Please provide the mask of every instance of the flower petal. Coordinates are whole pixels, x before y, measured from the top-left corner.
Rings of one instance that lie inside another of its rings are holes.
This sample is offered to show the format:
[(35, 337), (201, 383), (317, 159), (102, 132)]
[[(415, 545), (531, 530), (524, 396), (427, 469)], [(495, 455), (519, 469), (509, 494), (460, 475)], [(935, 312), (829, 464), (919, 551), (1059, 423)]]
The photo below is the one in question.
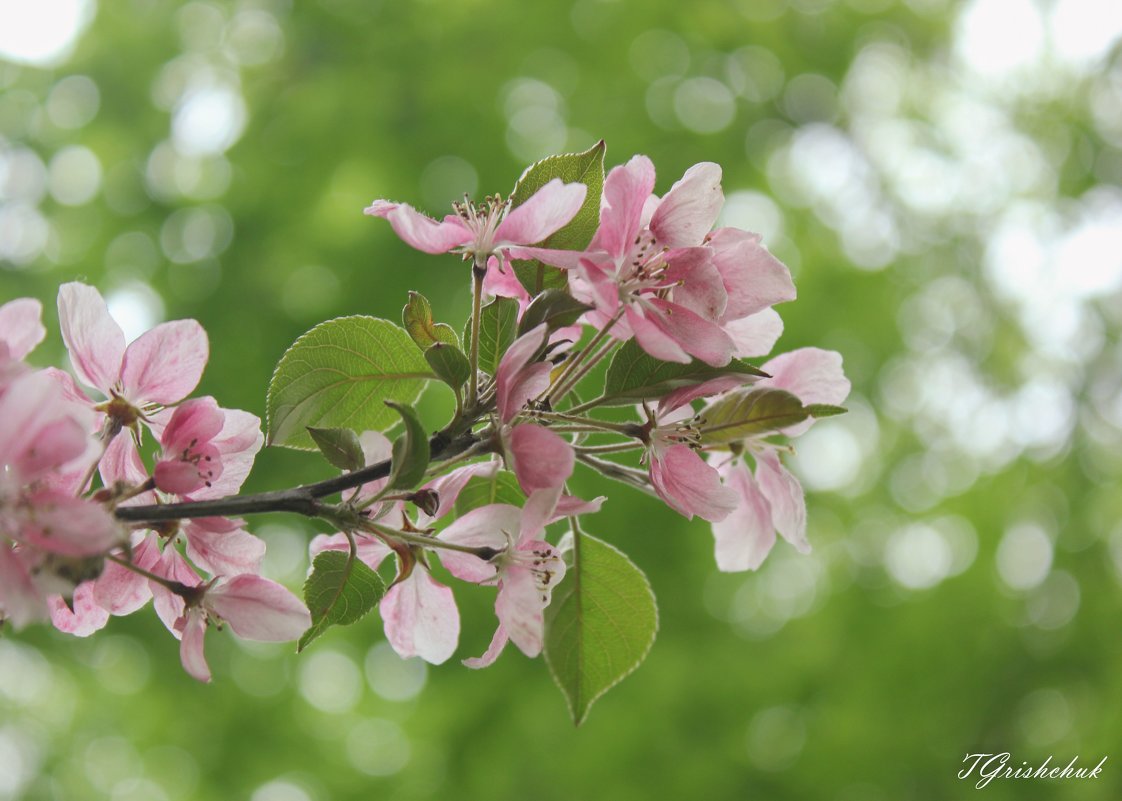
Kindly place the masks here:
[(717, 471), (703, 461), (697, 453), (684, 444), (675, 444), (651, 455), (650, 478), (655, 491), (671, 508), (690, 519), (695, 515), (712, 522), (723, 520), (737, 507), (738, 499), (734, 491), (722, 485)]
[(640, 230), (644, 205), (652, 193), (655, 183), (655, 167), (648, 157), (636, 154), (627, 164), (615, 167), (607, 175), (604, 184), (599, 227), (588, 250), (603, 250), (616, 260), (622, 259), (629, 253)]
[(714, 264), (721, 277), (728, 295), (728, 305), (725, 311), (725, 319), (738, 319), (758, 312), (775, 304), (794, 300), (797, 294), (788, 268), (761, 244), (759, 235), (732, 228), (723, 228), (714, 232), (710, 240)]
[(211, 682), (211, 673), (205, 658), (204, 643), (207, 623), (202, 614), (195, 610), (190, 610), (186, 615), (182, 625), (180, 652), (181, 663), (185, 671), (196, 680), (206, 683)]
[(125, 397), (136, 406), (151, 403), (169, 405), (177, 403), (190, 394), (198, 385), (209, 356), (209, 347), (207, 335), (199, 323), (193, 320), (178, 320), (160, 324), (142, 335), (129, 345), (124, 354), (121, 370), (121, 381)]
[(543, 323), (515, 340), (501, 359), (496, 374), (496, 404), (502, 422), (506, 423), (516, 415), (528, 401), (535, 397), (548, 387), (552, 365), (547, 362), (533, 364), (529, 363), (544, 345), (548, 331), (547, 326)]
[(735, 357), (744, 358), (763, 356), (769, 354), (783, 331), (783, 322), (775, 309), (767, 308), (750, 316), (725, 322), (722, 326), (733, 342)]
[(722, 172), (719, 165), (709, 162), (702, 162), (690, 167), (679, 181), (662, 198), (650, 221), (650, 229), (659, 244), (668, 247), (690, 247), (700, 245), (716, 220), (724, 201), (721, 185)]
[(61, 285), (58, 296), (58, 310), (61, 333), (76, 374), (81, 382), (100, 391), (107, 396), (119, 379), (126, 346), (124, 332), (110, 315), (105, 301), (97, 290), (84, 284), (73, 282)]
[(27, 298), (20, 298), (0, 305), (0, 345), (6, 346), (8, 359), (21, 360), (43, 340), (47, 332), (41, 321), (42, 305), (38, 300)]
[(479, 669), (487, 667), (494, 663), (505, 647), (510, 638), (501, 624), (497, 628), (491, 642), (483, 656), (464, 659), (462, 662), (466, 667), (474, 669)]
[[(500, 551), (510, 546), (517, 539), (522, 513), (517, 507), (505, 504), (489, 504), (472, 510), (456, 520), (438, 535), (441, 541), (472, 547), (488, 547)], [(493, 579), (496, 575), (496, 566), (472, 554), (447, 550), (441, 552), (441, 562), (453, 575), (462, 580), (478, 583)]]
[(654, 314), (648, 315), (634, 306), (629, 306), (625, 312), (625, 320), (633, 333), (636, 341), (648, 354), (663, 361), (687, 364), (691, 361), (691, 357), (674, 338), (669, 335), (651, 320)]
[(0, 608), (3, 612), (5, 621), (10, 623), (14, 628), (19, 629), (30, 623), (48, 619), (49, 610), (44, 593), (38, 588), (32, 578), (30, 566), (26, 564), (20, 552), (13, 550), (9, 543), (0, 540)]
[(223, 518), (199, 518), (184, 524), (184, 531), (187, 541), (187, 554), (198, 566), (212, 575), (223, 576), (259, 573), (261, 563), (266, 551), (265, 542), (242, 528), (240, 521), (234, 521)]
[(769, 450), (756, 455), (757, 467), (755, 476), (762, 494), (766, 498), (771, 509), (772, 520), (777, 531), (800, 552), (808, 553), (811, 549), (806, 533), (806, 509), (804, 493), (799, 481), (783, 467), (778, 456), (774, 451)]
[(381, 217), (389, 221), (394, 231), (401, 239), (414, 248), (430, 254), (446, 253), (453, 248), (472, 242), (473, 234), (459, 217), (449, 215), (439, 222), (417, 211), (410, 205), (379, 200), (363, 211), (368, 215)]
[(735, 510), (724, 520), (712, 523), (712, 530), (715, 541), (715, 557), (719, 571), (732, 572), (757, 569), (770, 551), (776, 540), (775, 527), (772, 522), (771, 509), (747, 467), (738, 462), (719, 470), (725, 480), (725, 484), (739, 496), (739, 503)]
[(530, 569), (512, 566), (504, 575), (495, 604), (495, 609), (501, 625), (511, 639), (526, 656), (533, 658), (541, 653), (544, 633), (544, 618), (542, 612), (549, 598), (538, 588)]
[(432, 664), (440, 664), (449, 659), (457, 647), (460, 628), (459, 615), (451, 589), (435, 581), (425, 569), (417, 567), (407, 579), (393, 586), (382, 599), (379, 607), (388, 640), (397, 654), (405, 658), (417, 656)]
[(647, 316), (661, 331), (672, 339), (689, 354), (713, 366), (724, 366), (731, 360), (733, 347), (732, 341), (719, 325), (678, 304), (656, 298), (646, 301), (656, 308), (656, 313), (652, 313)]
[(575, 462), (575, 455), (569, 443), (559, 435), (542, 426), (528, 423), (515, 426), (510, 432), (509, 441), (510, 452), (513, 458), (513, 468), (520, 485), (527, 495), (535, 490), (562, 486), (572, 474)]
[(285, 587), (261, 576), (244, 574), (220, 582), (207, 591), (203, 601), (204, 605), (228, 623), (233, 631), (242, 638), (261, 641), (278, 642), (298, 639), (311, 625), (311, 617), (303, 602)]
[(48, 598), (52, 623), (57, 630), (79, 637), (87, 637), (105, 627), (110, 616), (109, 612), (97, 604), (94, 597), (94, 581), (81, 582), (75, 589), (69, 606), (59, 594)]
[(507, 243), (528, 245), (540, 242), (568, 224), (581, 208), (587, 193), (587, 187), (580, 183), (564, 183), (557, 177), (548, 182), (523, 203), (509, 211), (495, 231), (495, 244)]

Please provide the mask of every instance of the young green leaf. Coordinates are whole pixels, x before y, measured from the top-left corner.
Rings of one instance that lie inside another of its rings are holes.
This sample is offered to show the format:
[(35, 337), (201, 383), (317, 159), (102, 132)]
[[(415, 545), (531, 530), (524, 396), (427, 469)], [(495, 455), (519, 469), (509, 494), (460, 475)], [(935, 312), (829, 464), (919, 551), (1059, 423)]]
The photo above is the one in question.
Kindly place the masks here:
[(750, 391), (731, 394), (706, 409), (699, 424), (702, 444), (721, 444), (738, 442), (746, 438), (775, 432), (805, 420), (810, 416), (808, 410), (797, 397), (786, 391), (774, 388), (758, 388)]
[(522, 506), (526, 499), (513, 473), (505, 470), (495, 471), (494, 477), (477, 476), (469, 480), (456, 498), (455, 509), (457, 517), (461, 516), (474, 509), (485, 505), (499, 503)]
[(825, 404), (809, 404), (804, 408), (810, 417), (819, 418), (829, 417), (847, 413), (848, 409), (840, 406)]
[(426, 360), (432, 368), (437, 377), (457, 391), (468, 381), (471, 372), (470, 363), (467, 357), (457, 346), (440, 342), (436, 342), (426, 349), (424, 354)]
[(405, 430), (393, 443), (391, 469), (387, 487), (391, 489), (411, 489), (421, 482), (429, 463), (430, 451), (428, 437), (414, 409), (410, 406), (387, 401), (385, 404), (399, 413), (405, 425)]
[(359, 559), (344, 551), (329, 550), (319, 553), (314, 559), (312, 572), (304, 584), (304, 597), (312, 618), (312, 625), (301, 637), (298, 643), (298, 651), (302, 651), (328, 628), (334, 625), (349, 625), (359, 620), (380, 601), (386, 590), (384, 582), (379, 575)]
[(575, 299), (566, 292), (558, 289), (547, 289), (533, 300), (526, 309), (518, 326), (518, 335), (523, 334), (545, 322), (551, 332), (559, 328), (571, 325), (586, 311), (593, 308)]
[(308, 432), (316, 446), (324, 456), (330, 464), (342, 470), (351, 471), (361, 468), (365, 465), (365, 458), (360, 441), (356, 433), (350, 429), (334, 428), (320, 428), (308, 427)]
[(409, 291), (409, 299), (402, 312), (403, 325), (414, 342), (424, 351), (436, 343), (442, 343), (458, 347), (460, 343), (455, 331), (447, 324), (434, 322), (430, 302), (418, 292)]
[[(480, 325), (479, 358), (479, 369), (494, 376), (502, 356), (516, 337), (517, 330), (518, 302), (511, 298), (497, 297), (482, 307)], [(464, 330), (464, 341), (470, 341), (470, 319)]]
[(386, 429), (396, 420), (395, 414), (382, 401), (412, 403), (418, 398), (427, 380), (435, 377), (423, 356), (413, 345), (406, 331), (386, 320), (363, 316), (336, 318), (320, 324), (299, 338), (281, 358), (270, 381), (267, 402), (268, 443), (306, 450), (314, 449), (314, 442), (307, 431), (308, 427), (326, 428), (345, 427), (361, 431)]
[(579, 534), (574, 537), (573, 565), (554, 592), (551, 604), (545, 611), (545, 658), (555, 681), (565, 697), (574, 723), (578, 725), (585, 719), (594, 701), (637, 668), (646, 656), (656, 636), (658, 625), (656, 600), (645, 575), (630, 559), (612, 545), (586, 534)]
[(633, 340), (629, 340), (613, 356), (606, 373), (603, 405), (629, 405), (662, 397), (672, 390), (728, 375), (763, 376), (768, 374), (742, 360), (734, 359), (724, 367), (714, 367), (696, 359), (687, 364), (660, 361), (648, 354)]
[[(511, 196), (512, 207), (519, 206), (553, 178), (560, 178), (566, 182), (578, 182), (586, 185), (587, 193), (582, 207), (568, 224), (541, 242), (539, 246), (554, 249), (582, 250), (589, 244), (599, 224), (599, 211), (604, 179), (604, 162), (605, 144), (602, 140), (588, 150), (577, 154), (565, 154), (548, 157), (528, 167), (518, 181)], [(568, 283), (565, 271), (547, 266), (536, 260), (512, 262), (516, 276), (531, 295), (536, 295), (547, 288), (564, 289)]]

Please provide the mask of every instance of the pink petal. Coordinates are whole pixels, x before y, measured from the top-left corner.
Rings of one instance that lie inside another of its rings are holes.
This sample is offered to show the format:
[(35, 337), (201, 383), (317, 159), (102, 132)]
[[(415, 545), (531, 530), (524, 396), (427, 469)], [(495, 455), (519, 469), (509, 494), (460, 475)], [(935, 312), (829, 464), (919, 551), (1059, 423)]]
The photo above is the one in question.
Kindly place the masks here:
[(473, 240), (473, 234), (459, 217), (448, 215), (440, 222), (418, 212), (407, 204), (398, 204), (380, 200), (375, 202), (363, 212), (369, 215), (380, 217), (388, 220), (396, 234), (410, 246), (427, 253), (436, 254), (444, 253), (458, 246), (467, 244)]
[(456, 468), (424, 485), (424, 488), (436, 492), (438, 496), (438, 505), (435, 517), (430, 517), (422, 512), (418, 516), (418, 527), (423, 528), (427, 526), (434, 520), (439, 519), (451, 512), (460, 493), (469, 481), (475, 477), (493, 477), (500, 467), (500, 461), (485, 461), (471, 464)]
[(535, 424), (519, 424), (510, 431), (509, 446), (514, 464), (513, 468), (520, 485), (527, 495), (535, 490), (562, 486), (574, 472), (575, 456), (570, 444), (562, 437), (546, 428)]
[(703, 162), (689, 168), (683, 176), (662, 199), (650, 222), (650, 229), (660, 245), (670, 247), (688, 247), (700, 245), (716, 220), (724, 201), (721, 185), (722, 171), (715, 163)]
[(191, 393), (199, 383), (209, 355), (208, 337), (198, 322), (191, 320), (179, 320), (161, 324), (142, 335), (128, 346), (125, 352), (121, 369), (121, 380), (124, 394), (133, 404), (157, 403), (165, 406), (177, 403)]
[(677, 284), (673, 290), (673, 301), (691, 310), (706, 319), (715, 321), (724, 316), (729, 298), (720, 274), (713, 264), (709, 250), (700, 246), (673, 251), (667, 255), (668, 268), (665, 277), (667, 284)]
[(713, 262), (721, 277), (729, 298), (725, 315), (726, 319), (736, 319), (748, 316), (778, 303), (794, 300), (797, 294), (788, 268), (771, 254), (760, 242), (759, 235), (731, 228), (722, 228), (712, 234), (710, 244), (713, 254)]
[(757, 455), (756, 481), (762, 494), (767, 500), (770, 507), (774, 525), (779, 534), (802, 553), (808, 553), (811, 548), (806, 535), (806, 508), (803, 490), (798, 480), (783, 467), (776, 452), (768, 450)]
[(163, 492), (182, 496), (186, 496), (205, 487), (204, 478), (200, 475), (198, 466), (192, 463), (176, 459), (177, 460), (162, 460), (156, 463), (153, 473), (155, 484)]
[(586, 257), (585, 251), (513, 246), (506, 249), (506, 255), (512, 259), (531, 260), (535, 259), (549, 265), (563, 269), (574, 269), (578, 266), (580, 259)]
[(214, 398), (209, 396), (192, 399), (179, 404), (175, 409), (167, 425), (161, 435), (161, 441), (166, 452), (177, 453), (186, 449), (196, 442), (210, 442), (222, 429), (225, 418)]
[(495, 609), (501, 625), (509, 637), (526, 656), (533, 658), (541, 653), (544, 633), (544, 621), (542, 610), (546, 604), (530, 570), (525, 568), (513, 566), (505, 572), (495, 604)]
[(500, 361), (496, 374), (496, 405), (503, 423), (509, 422), (529, 401), (543, 392), (549, 385), (552, 365), (547, 362), (528, 364), (545, 344), (547, 326), (543, 323), (515, 340)]
[(629, 253), (640, 230), (644, 205), (654, 189), (655, 181), (655, 168), (647, 156), (636, 155), (625, 165), (615, 167), (608, 174), (604, 183), (603, 196), (600, 214), (600, 225), (588, 250), (603, 250), (616, 260), (622, 259)]
[[(374, 537), (363, 534), (356, 534), (356, 555), (373, 570), (377, 570), (382, 562), (391, 553), (391, 549), (382, 542)], [(349, 542), (345, 534), (339, 533), (332, 535), (321, 534), (314, 537), (309, 546), (310, 555), (313, 560), (316, 555), (326, 550), (349, 551)]]
[[(657, 298), (653, 298), (645, 301), (655, 309), (646, 316), (649, 321), (687, 353), (713, 366), (724, 366), (731, 360), (733, 347), (731, 339), (717, 324), (701, 317), (694, 312), (682, 306)], [(636, 331), (637, 340), (640, 334)]]
[(719, 571), (732, 572), (757, 569), (768, 554), (776, 541), (776, 535), (769, 504), (761, 492), (747, 467), (738, 462), (718, 470), (725, 479), (726, 486), (734, 490), (739, 498), (739, 505), (728, 517), (711, 525), (715, 541), (715, 557)]
[(648, 354), (663, 361), (687, 364), (691, 361), (691, 357), (676, 340), (665, 332), (650, 319), (655, 315), (648, 315), (634, 306), (629, 306), (625, 313), (625, 320), (632, 331), (636, 341)]
[(600, 510), (606, 497), (600, 496), (590, 501), (586, 501), (578, 497), (567, 495), (562, 495), (554, 510), (554, 519), (560, 519), (566, 517), (574, 517), (585, 514), (592, 514)]
[(65, 556), (93, 556), (105, 552), (123, 537), (123, 529), (102, 505), (55, 490), (48, 489), (28, 494), (25, 500), (30, 508), (17, 533), (19, 539), (44, 551)]
[(107, 447), (99, 464), (99, 471), (105, 486), (111, 486), (118, 482), (131, 486), (141, 484), (148, 479), (148, 474), (131, 434), (128, 430), (124, 430), (115, 437)]
[(105, 627), (110, 616), (109, 612), (97, 604), (94, 597), (94, 584), (91, 580), (78, 584), (73, 593), (71, 606), (60, 596), (56, 595), (48, 598), (52, 623), (57, 630), (79, 637), (87, 637)]
[[(85, 453), (89, 445), (93, 422), (93, 412), (66, 400), (57, 381), (46, 371), (22, 374), (11, 382), (0, 396), (0, 464), (8, 465), (21, 483), (33, 480), (46, 468), (61, 466)], [(49, 441), (42, 441), (43, 431), (52, 429)]]
[[(184, 527), (187, 543), (187, 554), (198, 566), (212, 575), (223, 576), (259, 573), (261, 563), (266, 551), (265, 542), (241, 528), (238, 521), (230, 521), (223, 518), (200, 518), (187, 523)], [(232, 529), (225, 524), (233, 524)]]
[[(120, 616), (131, 614), (141, 608), (153, 597), (149, 580), (140, 574), (114, 562), (107, 561), (102, 573), (95, 581), (94, 594), (97, 603), (113, 615)], [(150, 571), (162, 561), (156, 534), (149, 534), (132, 547), (132, 560), (137, 566)]]
[(451, 589), (435, 581), (426, 570), (418, 566), (407, 579), (393, 586), (381, 601), (380, 608), (388, 641), (398, 655), (405, 658), (417, 656), (432, 664), (440, 664), (450, 658), (457, 646), (460, 629), (459, 615)]
[[(202, 583), (201, 579), (172, 544), (167, 544), (155, 564), (149, 567), (150, 572), (183, 584), (190, 587), (197, 587)], [(182, 630), (177, 625), (187, 609), (183, 598), (157, 582), (149, 581), (153, 597), (153, 606), (158, 616), (171, 633), (179, 639)]]
[(703, 461), (697, 453), (684, 444), (675, 444), (651, 455), (650, 476), (655, 491), (671, 508), (690, 519), (695, 515), (712, 522), (723, 520), (737, 507), (738, 499), (734, 491), (722, 485), (717, 471)]
[(253, 468), (256, 456), (264, 444), (260, 418), (247, 412), (234, 409), (222, 409), (224, 420), (222, 429), (214, 438), (211, 443), (221, 456), (221, 473), (210, 480), (211, 484), (192, 493), (192, 499), (206, 499), (223, 497), (237, 493)]
[(311, 617), (303, 602), (282, 585), (259, 576), (245, 574), (221, 581), (206, 593), (203, 604), (228, 623), (233, 631), (242, 638), (261, 641), (278, 642), (298, 639), (311, 625)]
[(207, 623), (202, 614), (197, 610), (191, 610), (186, 613), (182, 626), (180, 650), (181, 663), (185, 671), (192, 677), (199, 681), (206, 683), (211, 682), (211, 673), (205, 658), (204, 643)]
[[(456, 520), (439, 534), (439, 539), (446, 542), (472, 547), (489, 547), (501, 552), (516, 540), (521, 522), (521, 509), (505, 504), (489, 504), (472, 510)], [(493, 579), (496, 575), (496, 565), (471, 554), (446, 550), (441, 552), (441, 563), (456, 577), (469, 582), (478, 583)]]
[(8, 357), (13, 360), (21, 360), (43, 340), (47, 332), (41, 321), (42, 305), (38, 300), (27, 298), (20, 298), (4, 304), (0, 307), (0, 344), (6, 345)]
[(526, 542), (539, 539), (546, 526), (558, 518), (557, 510), (563, 491), (562, 485), (548, 488), (540, 489), (530, 493), (523, 507), (521, 515), (521, 524), (517, 542), (518, 547), (522, 548)]
[[(712, 396), (740, 387), (753, 380), (754, 376), (737, 374), (715, 378), (692, 386), (683, 387), (674, 391), (663, 397), (658, 406), (657, 415), (661, 423), (675, 422), (665, 416), (669, 413), (681, 408), (695, 399)], [(690, 417), (692, 413), (686, 415), (684, 419)]]
[(7, 622), (19, 630), (30, 623), (47, 619), (50, 613), (45, 596), (32, 579), (31, 572), (20, 553), (12, 549), (9, 543), (0, 539), (0, 607)]
[(763, 365), (762, 369), (770, 374), (770, 378), (761, 380), (760, 385), (783, 389), (795, 395), (805, 404), (819, 403), (830, 404), (841, 404), (848, 396), (852, 385), (844, 375), (841, 353), (808, 347), (778, 355)]
[(778, 313), (769, 308), (746, 317), (725, 322), (722, 327), (732, 340), (734, 347), (734, 355), (739, 358), (763, 356), (770, 352), (783, 331), (783, 323)]
[(484, 280), (484, 292), (488, 295), (513, 298), (522, 301), (529, 302), (529, 295), (511, 268), (501, 269), (498, 259), (492, 257), (488, 262), (487, 271)]
[(553, 178), (523, 203), (510, 211), (495, 230), (495, 242), (529, 245), (540, 242), (570, 222), (580, 209), (584, 201), (587, 191), (585, 184), (575, 183), (564, 184), (559, 178)]
[(491, 642), (483, 656), (470, 658), (462, 660), (462, 664), (469, 668), (476, 669), (481, 669), (489, 666), (495, 662), (495, 661), (505, 648), (509, 638), (501, 623), (497, 628)]
[(108, 396), (119, 378), (125, 351), (125, 339), (123, 331), (111, 317), (100, 293), (92, 287), (76, 282), (61, 285), (58, 297), (59, 320), (62, 336), (70, 355), (71, 362), (80, 381)]

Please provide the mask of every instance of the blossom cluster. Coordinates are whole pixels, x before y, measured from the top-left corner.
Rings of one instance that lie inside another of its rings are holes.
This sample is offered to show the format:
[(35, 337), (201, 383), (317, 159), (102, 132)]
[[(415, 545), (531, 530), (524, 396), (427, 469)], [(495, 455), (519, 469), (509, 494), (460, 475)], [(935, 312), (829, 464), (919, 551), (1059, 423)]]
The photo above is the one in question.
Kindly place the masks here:
[[(530, 658), (544, 651), (551, 594), (579, 566), (563, 545), (582, 535), (580, 519), (599, 510), (606, 497), (579, 499), (568, 487), (578, 465), (652, 495), (684, 517), (711, 523), (719, 570), (757, 569), (780, 536), (800, 551), (808, 551), (804, 492), (782, 458), (817, 417), (838, 412), (850, 389), (838, 353), (808, 347), (779, 355), (756, 367), (744, 360), (769, 354), (783, 330), (773, 306), (796, 298), (791, 275), (752, 232), (716, 226), (723, 202), (721, 168), (708, 162), (693, 166), (662, 196), (655, 195), (655, 166), (637, 155), (591, 185), (552, 177), (518, 203), (496, 197), (458, 204), (439, 221), (403, 204), (378, 199), (365, 212), (387, 220), (404, 242), (428, 254), (454, 253), (470, 263), (473, 308), (462, 350), (450, 326), (432, 322), (429, 305), (406, 307), (406, 329), (457, 400), (455, 418), (427, 443), (408, 432), (411, 409), (401, 412), (407, 431), (393, 444), (381, 431), (315, 427), (332, 415), (329, 407), (290, 432), (312, 437), (343, 476), (258, 496), (238, 496), (264, 440), (258, 416), (221, 407), (212, 396), (193, 397), (209, 357), (209, 339), (195, 320), (162, 323), (129, 344), (95, 288), (69, 283), (58, 294), (59, 322), (73, 372), (30, 367), (25, 358), (45, 336), (39, 302), (23, 298), (0, 307), (0, 620), (19, 627), (40, 619), (84, 637), (149, 603), (180, 644), (181, 661), (190, 676), (210, 680), (202, 644), (207, 628), (225, 623), (236, 635), (257, 640), (310, 642), (325, 626), (350, 621), (332, 605), (351, 591), (379, 606), (387, 639), (398, 654), (442, 664), (459, 646), (460, 618), (449, 578), (495, 587), (496, 633), (482, 655), (463, 660), (470, 668), (490, 665), (510, 642)], [(327, 521), (337, 532), (314, 537), (305, 601), (260, 574), (266, 544), (247, 530), (241, 513), (295, 511)], [(316, 568), (331, 551), (347, 554), (325, 605), (313, 600), (325, 578)], [(388, 589), (374, 598), (352, 584), (372, 577), (392, 555), (396, 564)], [(523, 281), (517, 270), (528, 263), (561, 276), (549, 290)], [(590, 227), (581, 247), (556, 247), (555, 235), (580, 225)], [(491, 325), (489, 368), (480, 357), (484, 321)], [(562, 521), (570, 534), (552, 545), (548, 527)], [(514, 310), (488, 318), (482, 303)], [(491, 495), (464, 503), (483, 482)], [(317, 410), (312, 395), (291, 406)]]
[[(128, 615), (151, 601), (159, 617), (180, 642), (183, 665), (195, 678), (210, 680), (203, 652), (203, 635), (208, 625), (225, 621), (238, 635), (259, 640), (292, 640), (309, 626), (309, 614), (299, 599), (283, 587), (258, 575), (265, 544), (245, 530), (241, 520), (205, 518), (154, 528), (126, 528), (112, 513), (121, 506), (158, 501), (162, 503), (220, 497), (239, 490), (263, 441), (259, 418), (246, 412), (221, 408), (212, 397), (187, 398), (199, 383), (209, 354), (207, 335), (195, 320), (162, 323), (129, 344), (98, 291), (74, 282), (61, 287), (58, 297), (59, 321), (74, 373), (93, 398), (68, 373), (52, 368), (34, 370), (24, 359), (45, 335), (39, 302), (22, 298), (0, 307), (0, 554), (0, 616), (16, 627), (47, 617), (60, 631), (85, 637), (104, 627), (112, 615)], [(148, 468), (140, 450), (146, 431), (157, 442)]]

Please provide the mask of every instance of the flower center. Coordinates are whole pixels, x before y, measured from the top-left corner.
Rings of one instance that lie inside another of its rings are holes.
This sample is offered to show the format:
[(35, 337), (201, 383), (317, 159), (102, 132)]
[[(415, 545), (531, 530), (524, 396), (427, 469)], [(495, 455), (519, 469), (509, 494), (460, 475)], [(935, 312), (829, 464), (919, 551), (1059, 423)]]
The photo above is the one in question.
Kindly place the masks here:
[(482, 203), (477, 204), (465, 195), (464, 202), (453, 202), (453, 209), (473, 234), (473, 243), (463, 246), (462, 251), (465, 255), (483, 256), (485, 260), (494, 251), (494, 235), (509, 208), (509, 198), (506, 202), (498, 194), (486, 197)]

